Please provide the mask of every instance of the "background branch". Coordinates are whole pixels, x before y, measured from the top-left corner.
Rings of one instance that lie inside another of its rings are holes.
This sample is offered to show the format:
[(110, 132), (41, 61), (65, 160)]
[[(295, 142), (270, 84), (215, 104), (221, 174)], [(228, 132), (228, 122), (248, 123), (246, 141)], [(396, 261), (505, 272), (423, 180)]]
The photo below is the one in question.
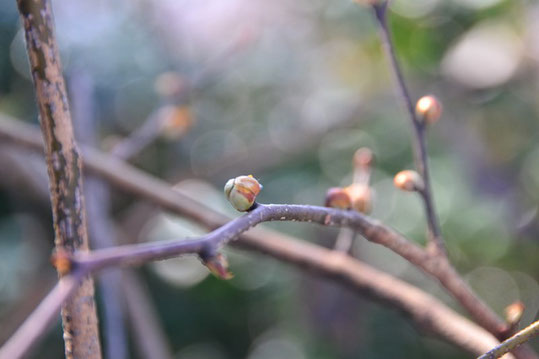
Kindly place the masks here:
[[(321, 275), (332, 278), (353, 288), (370, 297), (390, 304), (405, 313), (421, 328), (463, 349), (476, 354), (483, 352), (498, 343), (493, 336), (463, 317), (457, 314), (433, 297), (406, 283), (374, 269), (340, 252), (328, 250), (309, 243), (284, 237), (273, 236), (257, 243), (258, 247), (250, 245), (251, 249), (263, 250), (266, 254)], [(345, 215), (341, 221), (336, 221), (331, 223), (348, 223), (346, 219), (347, 212), (329, 209), (305, 206), (271, 205), (259, 205), (255, 210), (196, 240), (141, 244), (99, 250), (86, 254), (82, 253), (72, 262), (76, 272), (68, 277), (97, 271), (110, 266), (140, 264), (147, 261), (169, 258), (180, 254), (199, 253), (206, 251), (209, 246), (219, 245), (236, 238), (243, 232), (257, 223), (273, 220), (303, 220), (308, 222), (316, 220), (327, 225), (324, 220), (327, 214), (321, 213), (324, 209), (334, 217), (339, 217), (339, 212)], [(49, 310), (57, 310), (58, 306), (49, 306)], [(14, 337), (22, 336), (19, 330)], [(27, 321), (38, 320), (32, 316)], [(307, 216), (310, 211), (314, 212), (312, 216)], [(249, 246), (249, 242), (242, 244)]]
[[(214, 229), (228, 222), (229, 218), (215, 211), (201, 203), (177, 191), (173, 190), (163, 181), (148, 175), (123, 162), (90, 148), (84, 148), (85, 163), (87, 169), (101, 176), (119, 189), (128, 192), (136, 194), (168, 210), (186, 217), (210, 229)], [(469, 287), (447, 261), (441, 261), (437, 258), (429, 255), (426, 251), (379, 223), (357, 213), (349, 214), (345, 216), (356, 216), (359, 222), (357, 230), (367, 238), (388, 247), (401, 255), (440, 281), (443, 286), (466, 308), (478, 323), (492, 333), (498, 335), (507, 325), (475, 295)], [(10, 121), (6, 116), (2, 116), (0, 123), (0, 138), (19, 143), (35, 150), (40, 149), (40, 140), (31, 126), (18, 122)], [(273, 238), (276, 233), (266, 230), (256, 229), (243, 236), (239, 243), (264, 250), (266, 242), (261, 242), (261, 238)]]

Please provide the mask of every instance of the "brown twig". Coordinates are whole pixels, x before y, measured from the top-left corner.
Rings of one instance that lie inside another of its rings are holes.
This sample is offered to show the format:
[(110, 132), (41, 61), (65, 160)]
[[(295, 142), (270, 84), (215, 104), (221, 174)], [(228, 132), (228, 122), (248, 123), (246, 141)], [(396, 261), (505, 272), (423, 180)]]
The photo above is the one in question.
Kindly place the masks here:
[[(274, 236), (261, 240), (243, 240), (240, 245), (259, 250), (281, 260), (338, 280), (374, 298), (390, 303), (411, 317), (415, 323), (447, 341), (473, 353), (483, 352), (486, 346), (496, 345), (497, 341), (492, 335), (454, 312), (433, 297), (410, 285), (388, 275), (379, 272), (344, 254), (325, 249), (309, 243)], [(71, 259), (75, 275), (94, 273), (107, 267), (137, 265), (150, 261), (175, 257), (182, 254), (201, 254), (212, 251), (230, 241), (238, 239), (240, 235), (258, 223), (266, 221), (303, 221), (335, 226), (341, 225), (359, 229), (364, 227), (363, 217), (357, 213), (320, 207), (291, 205), (259, 205), (249, 213), (232, 221), (212, 232), (195, 240), (188, 240), (131, 245), (99, 250), (88, 253), (77, 253)], [(59, 309), (51, 306), (50, 311)], [(18, 330), (16, 337), (22, 336)]]
[(441, 233), (439, 222), (436, 213), (432, 193), (428, 163), (425, 132), (426, 130), (425, 123), (418, 120), (415, 114), (414, 106), (399, 65), (390, 33), (387, 22), (387, 12), (388, 2), (384, 0), (373, 5), (374, 14), (380, 29), (380, 35), (386, 55), (389, 60), (402, 98), (405, 104), (409, 119), (414, 131), (414, 153), (416, 166), (424, 182), (424, 189), (420, 192), (424, 205), (427, 218), (429, 233), (429, 252), (446, 257), (446, 252)]
[[(24, 29), (27, 48), (36, 95), (45, 147), (45, 151), (49, 177), (56, 250), (70, 252), (77, 250), (88, 250), (88, 243), (82, 187), (81, 160), (74, 139), (68, 102), (54, 30), (53, 16), (50, 1), (17, 0), (18, 6)], [(87, 277), (82, 282), (79, 288), (64, 305), (62, 312), (66, 358), (101, 359), (101, 354), (94, 298), (94, 287), (92, 279)]]
[[(161, 206), (165, 209), (179, 214), (191, 219), (208, 228), (213, 229), (227, 223), (230, 219), (199, 202), (171, 189), (167, 183), (148, 175), (117, 159), (90, 148), (84, 148), (85, 163), (87, 169), (101, 176), (119, 189), (128, 192), (133, 193)], [(493, 334), (498, 335), (507, 325), (480, 300), (447, 261), (442, 261), (430, 255), (424, 250), (388, 228), (371, 219), (360, 214), (346, 214), (350, 216), (357, 216), (366, 226), (364, 235), (374, 241), (384, 245), (400, 254), (439, 280), (443, 285), (468, 311), (478, 323)], [(40, 150), (40, 140), (31, 126), (18, 122), (11, 121), (5, 116), (0, 116), (0, 138), (24, 145), (35, 150)], [(241, 242), (256, 247), (262, 237), (274, 237), (274, 233), (256, 229), (242, 237)]]
[(535, 336), (539, 335), (539, 321), (536, 321), (527, 327), (521, 330), (517, 333), (501, 343), (497, 346), (481, 356), (477, 359), (494, 359), (498, 358), (507, 353), (511, 351), (520, 345), (526, 342)]

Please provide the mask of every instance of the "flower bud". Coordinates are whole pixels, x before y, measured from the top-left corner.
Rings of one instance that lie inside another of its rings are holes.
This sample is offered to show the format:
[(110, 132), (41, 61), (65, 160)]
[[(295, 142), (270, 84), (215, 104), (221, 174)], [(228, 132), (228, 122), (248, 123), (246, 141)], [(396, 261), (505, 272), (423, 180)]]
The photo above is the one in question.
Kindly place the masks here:
[(71, 271), (72, 267), (72, 261), (70, 256), (66, 250), (60, 249), (56, 249), (51, 256), (50, 260), (52, 265), (56, 268), (57, 272), (62, 276), (66, 275)]
[(442, 112), (442, 107), (440, 103), (437, 98), (431, 95), (427, 95), (422, 97), (417, 101), (415, 110), (418, 120), (423, 122), (427, 124), (432, 124), (438, 121), (441, 116)]
[(262, 187), (256, 179), (251, 175), (247, 176), (241, 176), (228, 180), (224, 188), (225, 196), (235, 209), (242, 212), (247, 211), (254, 205), (256, 198)]
[(228, 259), (222, 254), (217, 252), (217, 254), (204, 260), (204, 263), (209, 270), (213, 274), (217, 277), (226, 280), (231, 279), (235, 276), (229, 271)]
[(525, 307), (523, 303), (519, 301), (516, 301), (505, 308), (505, 319), (507, 323), (513, 326), (514, 325), (518, 324), (523, 314)]
[(352, 206), (352, 202), (350, 196), (344, 188), (336, 187), (332, 187), (334, 188), (329, 188), (326, 194), (325, 202), (325, 206), (328, 207), (340, 209), (350, 209)]
[(367, 185), (359, 184), (353, 184), (345, 188), (345, 191), (348, 195), (351, 201), (351, 208), (358, 212), (367, 214), (371, 212), (372, 206), (372, 198), (371, 189)]
[(170, 105), (160, 108), (156, 115), (159, 117), (159, 122), (161, 126), (161, 133), (163, 137), (169, 140), (176, 140), (190, 130), (194, 122), (194, 118), (191, 113), (191, 112), (187, 106), (175, 106)]
[(394, 185), (398, 188), (405, 191), (422, 191), (424, 188), (424, 183), (421, 177), (417, 172), (410, 170), (403, 170), (396, 174), (394, 178)]
[(354, 163), (355, 167), (361, 168), (364, 169), (368, 169), (372, 167), (374, 161), (374, 157), (372, 152), (369, 148), (365, 147), (362, 147), (357, 150), (354, 155)]

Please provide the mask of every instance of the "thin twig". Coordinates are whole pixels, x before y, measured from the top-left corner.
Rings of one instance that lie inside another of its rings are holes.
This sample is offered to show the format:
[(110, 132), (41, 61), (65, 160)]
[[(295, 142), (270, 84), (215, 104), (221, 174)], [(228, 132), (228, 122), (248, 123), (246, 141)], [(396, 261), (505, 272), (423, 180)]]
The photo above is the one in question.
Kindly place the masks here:
[(441, 233), (439, 222), (436, 213), (432, 193), (426, 146), (425, 124), (417, 119), (415, 112), (413, 103), (400, 68), (387, 22), (387, 1), (383, 1), (373, 5), (374, 14), (380, 29), (381, 40), (386, 54), (389, 60), (402, 98), (405, 104), (409, 119), (414, 131), (414, 153), (416, 166), (424, 182), (424, 188), (421, 192), (426, 214), (429, 231), (429, 251), (440, 256), (446, 256), (446, 252)]
[(494, 348), (481, 356), (477, 359), (494, 359), (498, 358), (507, 353), (511, 351), (520, 345), (526, 342), (535, 336), (539, 335), (539, 320), (526, 327), (511, 337), (504, 341)]
[[(163, 208), (186, 217), (210, 229), (216, 228), (227, 223), (230, 219), (203, 204), (172, 189), (163, 181), (138, 170), (124, 162), (90, 148), (83, 148), (85, 163), (85, 168), (102, 177), (120, 190), (135, 194), (152, 202), (159, 205)], [(396, 237), (401, 239), (398, 243), (391, 240), (392, 235), (384, 238), (389, 241), (386, 246), (401, 253), (411, 247), (415, 257), (414, 263), (439, 280), (444, 286), (470, 313), (480, 325), (496, 335), (507, 325), (475, 295), (454, 269), (447, 263), (429, 255), (421, 248), (379, 223), (360, 214), (354, 214), (390, 233), (394, 233)], [(41, 150), (41, 141), (32, 126), (17, 121), (13, 121), (4, 115), (0, 115), (0, 138), (20, 144), (35, 150)], [(256, 246), (261, 237), (273, 237), (273, 233), (266, 230), (255, 230), (243, 236), (241, 242)], [(409, 253), (406, 258), (411, 260)]]
[[(119, 270), (108, 272), (99, 278), (98, 284), (100, 303), (102, 307), (102, 314), (101, 319), (103, 331), (103, 350), (106, 358), (123, 359), (128, 357), (127, 333), (124, 322), (123, 299), (121, 288), (121, 276)], [(100, 248), (111, 247), (117, 244), (113, 226), (108, 217), (110, 200), (108, 183), (93, 175), (85, 175), (85, 191), (86, 207), (89, 237), (92, 248)], [(96, 146), (98, 142), (96, 125), (95, 121), (94, 90), (93, 81), (87, 72), (82, 68), (78, 68), (69, 76), (70, 90), (72, 101), (75, 134), (80, 143), (91, 146)]]
[[(27, 49), (36, 96), (41, 127), (45, 145), (46, 162), (48, 169), (55, 236), (55, 246), (57, 251), (72, 252), (76, 250), (88, 250), (88, 242), (83, 193), (81, 160), (74, 138), (68, 101), (54, 29), (52, 10), (50, 0), (37, 1), (31, 0), (17, 0), (25, 34)], [(62, 316), (66, 358), (100, 359), (101, 355), (94, 295), (94, 287), (92, 279), (88, 277), (83, 280), (79, 288), (62, 309)]]
[(16, 331), (12, 336), (0, 349), (0, 359), (15, 359), (22, 358), (43, 335), (48, 327), (57, 319), (60, 308), (66, 300), (76, 289), (82, 276), (80, 272), (75, 272), (66, 276), (59, 281), (48, 295), (42, 300), (38, 306)]
[(159, 317), (151, 298), (149, 291), (133, 270), (124, 270), (122, 273), (122, 279), (121, 284), (125, 294), (126, 307), (134, 338), (134, 343), (141, 357), (145, 358), (160, 359), (172, 359), (173, 355), (171, 352), (170, 346), (166, 339), (166, 335), (159, 320)]

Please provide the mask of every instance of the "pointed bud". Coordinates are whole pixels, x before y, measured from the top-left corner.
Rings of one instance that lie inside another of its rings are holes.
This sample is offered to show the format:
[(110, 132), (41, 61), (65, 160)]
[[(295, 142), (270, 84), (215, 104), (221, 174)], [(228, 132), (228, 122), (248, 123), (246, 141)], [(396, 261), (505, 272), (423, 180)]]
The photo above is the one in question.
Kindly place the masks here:
[(204, 259), (204, 263), (209, 270), (213, 274), (217, 277), (221, 279), (228, 280), (233, 278), (234, 276), (229, 270), (228, 259), (222, 254), (217, 252), (217, 254), (205, 260)]
[(231, 179), (226, 183), (224, 188), (225, 196), (235, 209), (239, 211), (247, 211), (254, 205), (256, 198), (262, 187), (258, 181), (251, 175), (247, 176), (241, 176)]
[(357, 150), (354, 155), (354, 163), (355, 167), (361, 168), (363, 169), (367, 169), (371, 168), (374, 162), (374, 157), (372, 152), (369, 148), (365, 147), (362, 147)]
[(353, 184), (345, 188), (345, 190), (349, 197), (351, 201), (351, 208), (358, 212), (366, 214), (371, 212), (372, 206), (372, 197), (371, 190), (368, 186), (361, 184)]
[(506, 322), (512, 326), (517, 325), (520, 320), (523, 314), (525, 307), (523, 303), (519, 301), (516, 301), (505, 308), (505, 318)]
[(398, 188), (405, 191), (421, 191), (424, 189), (424, 185), (423, 181), (421, 177), (417, 172), (410, 170), (405, 170), (396, 174), (394, 178), (394, 185)]
[(419, 121), (421, 121), (427, 124), (432, 124), (438, 121), (441, 116), (442, 112), (442, 107), (440, 103), (437, 98), (431, 95), (421, 97), (416, 104), (416, 115)]
[(344, 188), (336, 187), (332, 187), (334, 188), (329, 188), (326, 194), (325, 202), (325, 206), (328, 207), (340, 209), (350, 209), (352, 206), (352, 202), (350, 197)]
[(72, 267), (72, 260), (68, 252), (62, 249), (56, 249), (51, 256), (50, 260), (52, 265), (56, 268), (57, 272), (62, 276), (66, 275), (71, 271)]

